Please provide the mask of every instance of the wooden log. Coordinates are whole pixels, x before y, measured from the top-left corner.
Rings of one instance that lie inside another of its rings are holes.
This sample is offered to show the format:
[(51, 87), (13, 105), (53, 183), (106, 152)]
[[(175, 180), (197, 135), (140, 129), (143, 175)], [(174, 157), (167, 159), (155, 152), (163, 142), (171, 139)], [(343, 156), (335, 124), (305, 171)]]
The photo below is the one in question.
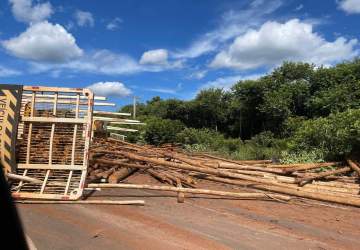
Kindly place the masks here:
[(195, 180), (188, 175), (183, 174), (176, 171), (170, 171), (170, 173), (184, 182), (188, 184), (196, 185), (198, 183)]
[(337, 203), (345, 205), (349, 205), (353, 206), (360, 207), (360, 198), (352, 197), (345, 197), (334, 195), (325, 194), (313, 192), (304, 191), (299, 188), (293, 188), (287, 187), (287, 188), (276, 186), (252, 183), (254, 184), (246, 184), (242, 181), (234, 180), (212, 176), (207, 176), (203, 179), (207, 179), (225, 183), (246, 186), (246, 187), (269, 191), (290, 195), (317, 200)]
[(341, 162), (328, 162), (326, 163), (316, 163), (306, 164), (283, 170), (283, 171), (285, 174), (289, 174), (296, 171), (302, 171), (307, 170), (314, 169), (322, 167), (327, 167), (341, 164)]
[(270, 160), (246, 160), (240, 161), (232, 160), (224, 158), (211, 155), (207, 154), (200, 154), (207, 157), (223, 161), (228, 162), (234, 163), (239, 165), (244, 164), (265, 164), (273, 162)]
[(191, 165), (202, 168), (206, 168), (208, 167), (196, 161), (192, 160), (180, 155), (181, 154), (175, 153), (169, 153), (161, 152), (160, 154), (164, 155), (164, 156), (179, 160), (190, 165)]
[(13, 179), (15, 180), (28, 182), (37, 184), (41, 184), (44, 182), (40, 180), (35, 178), (19, 175), (11, 173), (7, 173), (6, 175), (9, 179)]
[(177, 184), (178, 185), (179, 180), (181, 185), (182, 181), (183, 183), (183, 184), (189, 187), (190, 187), (194, 188), (195, 186), (188, 182), (183, 180), (184, 179), (181, 179), (177, 176), (174, 175), (172, 171), (171, 173), (168, 171), (164, 171), (160, 173), (162, 174), (171, 180), (172, 180), (172, 182)]
[(272, 168), (290, 168), (288, 169), (295, 168), (308, 167), (317, 166), (324, 167), (328, 166), (337, 165), (341, 164), (341, 162), (325, 162), (321, 163), (302, 163), (284, 164), (268, 164), (265, 166)]
[[(25, 176), (15, 174), (11, 173), (7, 173), (6, 176), (10, 179), (12, 179), (24, 182), (28, 182), (36, 184), (43, 184), (43, 181), (36, 178)], [(60, 186), (62, 187), (66, 185), (65, 183), (54, 181), (50, 181), (52, 182), (47, 182), (47, 185), (50, 186)]]
[(108, 164), (106, 165), (115, 166), (119, 166), (131, 168), (144, 168), (146, 169), (150, 167), (150, 166), (143, 165), (130, 163), (126, 163), (125, 160), (128, 161), (130, 160), (126, 159), (110, 160), (106, 159), (96, 159), (95, 161), (99, 163)]
[(16, 203), (31, 204), (89, 204), (110, 205), (145, 205), (145, 201), (143, 200), (124, 200), (120, 201), (108, 200), (80, 200), (76, 201), (66, 200), (67, 201), (61, 200), (15, 200)]
[(261, 167), (254, 166), (242, 165), (235, 165), (219, 163), (219, 168), (233, 169), (244, 170), (253, 170), (265, 172), (270, 173), (283, 174), (283, 172), (281, 169), (277, 169)]
[(133, 168), (122, 168), (112, 173), (108, 178), (108, 182), (111, 183), (117, 183), (125, 179), (129, 176), (136, 172), (139, 169)]
[(267, 193), (239, 193), (222, 191), (202, 189), (184, 188), (164, 186), (148, 185), (126, 184), (89, 184), (88, 187), (111, 188), (119, 188), (138, 189), (159, 190), (164, 191), (168, 191), (188, 193), (198, 194), (213, 195), (227, 197), (240, 198), (247, 199), (251, 198), (258, 199), (278, 199), (284, 201), (289, 201), (290, 197), (282, 195), (273, 194)]
[[(179, 191), (177, 197), (177, 202), (180, 203), (184, 203), (185, 200), (185, 196), (183, 192)], [(180, 179), (177, 178), (176, 183), (177, 183), (177, 187), (179, 188), (183, 188), (182, 187)]]
[(165, 175), (156, 171), (152, 169), (147, 169), (146, 171), (152, 176), (156, 179), (163, 183), (167, 183), (171, 185), (176, 184), (176, 183)]
[(356, 172), (357, 172), (359, 176), (360, 178), (360, 168), (353, 160), (349, 159), (347, 159), (347, 162), (350, 167)]
[(201, 168), (189, 165), (180, 164), (152, 158), (142, 156), (138, 156), (138, 155), (126, 152), (119, 152), (119, 154), (131, 159), (141, 161), (153, 163), (159, 165), (167, 166), (171, 168), (175, 168), (180, 169), (193, 171), (202, 173), (211, 174), (218, 176), (234, 178), (257, 182), (259, 183), (275, 185), (280, 186), (285, 186), (286, 188), (286, 184), (280, 183), (276, 181), (263, 179), (242, 174), (229, 172), (224, 170), (207, 168)]
[(350, 167), (343, 167), (345, 168), (338, 169), (336, 170), (323, 172), (315, 175), (309, 176), (311, 177), (298, 178), (296, 179), (296, 183), (299, 183), (301, 186), (304, 185), (310, 181), (323, 178), (324, 177), (333, 175), (346, 173), (352, 170)]

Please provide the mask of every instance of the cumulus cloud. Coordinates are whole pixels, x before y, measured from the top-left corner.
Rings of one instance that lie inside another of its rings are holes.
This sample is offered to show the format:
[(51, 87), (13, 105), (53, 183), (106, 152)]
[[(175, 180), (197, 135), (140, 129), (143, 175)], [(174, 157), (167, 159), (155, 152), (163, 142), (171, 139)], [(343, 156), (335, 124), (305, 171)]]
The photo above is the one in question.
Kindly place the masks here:
[(106, 25), (106, 29), (112, 31), (113, 31), (119, 28), (121, 23), (123, 22), (121, 18), (117, 17), (115, 18)]
[(232, 10), (224, 13), (216, 28), (206, 33), (201, 35), (191, 43), (189, 47), (184, 49), (179, 50), (172, 53), (175, 58), (194, 58), (216, 51), (229, 41), (230, 41), (235, 37), (245, 32), (250, 28), (256, 27), (264, 22), (264, 18), (278, 9), (282, 4), (281, 0), (266, 1), (258, 0), (253, 0), (248, 7), (238, 11)]
[(155, 50), (150, 50), (143, 53), (140, 60), (140, 64), (149, 64), (162, 65), (166, 65), (168, 62), (168, 51), (164, 49), (157, 49)]
[(34, 4), (33, 5), (32, 0), (9, 0), (10, 3), (12, 8), (12, 12), (16, 20), (21, 21), (19, 22), (32, 23), (39, 22), (45, 20), (50, 17), (53, 13), (53, 9), (50, 3), (49, 2)]
[(214, 68), (230, 68), (242, 70), (257, 68), (263, 66), (272, 66), (280, 64), (285, 60), (301, 61), (305, 61), (317, 64), (330, 64), (356, 56), (359, 52), (354, 48), (358, 43), (357, 39), (348, 40), (342, 37), (337, 38), (334, 42), (327, 41), (318, 34), (314, 32), (312, 24), (302, 22), (297, 19), (292, 19), (285, 23), (281, 23), (269, 21), (263, 24), (258, 30), (252, 29), (248, 30), (245, 34), (238, 36), (228, 48), (218, 53), (209, 65)]
[(360, 13), (360, 0), (341, 0), (343, 1), (339, 1), (338, 4), (339, 8), (346, 12), (346, 13), (351, 14), (356, 14)]
[(215, 88), (221, 88), (225, 90), (230, 90), (231, 87), (239, 81), (242, 80), (253, 80), (258, 79), (264, 75), (262, 74), (252, 74), (250, 75), (238, 75), (223, 77), (218, 78), (212, 81), (209, 81), (202, 85), (200, 89)]
[(21, 74), (21, 72), (17, 70), (13, 69), (3, 66), (0, 65), (0, 77), (7, 77), (19, 75)]
[(2, 42), (2, 44), (6, 50), (15, 56), (20, 58), (43, 62), (60, 63), (82, 56), (83, 52), (77, 45), (74, 37), (64, 29), (64, 27), (58, 24), (52, 24), (46, 21), (30, 25), (27, 30), (18, 36)]
[(103, 96), (123, 97), (129, 96), (132, 93), (131, 90), (126, 87), (123, 83), (119, 82), (98, 82), (86, 87), (91, 89), (96, 95)]
[(78, 10), (77, 10), (74, 15), (77, 23), (79, 27), (84, 27), (86, 26), (93, 27), (95, 22), (93, 17), (92, 13), (84, 11)]

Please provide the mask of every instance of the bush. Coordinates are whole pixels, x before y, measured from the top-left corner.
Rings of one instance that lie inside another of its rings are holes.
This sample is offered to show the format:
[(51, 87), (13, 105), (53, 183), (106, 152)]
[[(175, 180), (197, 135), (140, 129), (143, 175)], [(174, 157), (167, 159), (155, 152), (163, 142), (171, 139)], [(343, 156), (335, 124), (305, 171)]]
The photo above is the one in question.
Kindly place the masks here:
[(325, 118), (320, 118), (304, 121), (301, 125), (295, 132), (290, 147), (292, 152), (299, 152), (304, 151), (309, 152), (314, 151), (321, 151), (326, 159), (334, 159), (348, 154), (354, 151), (360, 150), (360, 109), (355, 110), (349, 109), (348, 111), (332, 114)]
[(221, 134), (215, 131), (207, 129), (200, 129), (186, 128), (178, 134), (178, 141), (184, 144), (186, 149), (190, 151), (194, 151), (211, 152), (223, 156), (239, 160), (265, 159), (278, 158), (280, 154), (279, 149), (272, 146), (278, 144), (277, 140), (273, 138), (273, 134), (270, 132), (265, 132), (253, 137), (253, 139), (246, 142), (241, 141), (240, 139), (226, 138)]
[(223, 140), (224, 137), (220, 134), (216, 132), (209, 129), (201, 129), (189, 128), (185, 128), (184, 130), (180, 132), (177, 136), (177, 141), (184, 144), (190, 144), (188, 145), (197, 144), (202, 144), (209, 145), (213, 143), (214, 141), (219, 140)]
[(176, 141), (176, 137), (178, 133), (184, 129), (184, 125), (180, 121), (176, 120), (163, 119), (154, 117), (150, 117), (152, 118), (149, 118), (145, 121), (147, 125), (146, 126), (143, 137), (145, 141), (146, 142), (150, 144), (159, 145), (165, 143), (171, 143)]
[(265, 131), (258, 134), (251, 138), (250, 142), (258, 146), (263, 147), (269, 147), (273, 146), (274, 141), (275, 141), (273, 133), (269, 131)]
[(321, 149), (317, 150), (315, 149), (311, 151), (291, 152), (284, 151), (281, 153), (281, 157), (280, 162), (284, 164), (303, 163), (305, 163), (324, 162), (324, 155), (322, 150)]

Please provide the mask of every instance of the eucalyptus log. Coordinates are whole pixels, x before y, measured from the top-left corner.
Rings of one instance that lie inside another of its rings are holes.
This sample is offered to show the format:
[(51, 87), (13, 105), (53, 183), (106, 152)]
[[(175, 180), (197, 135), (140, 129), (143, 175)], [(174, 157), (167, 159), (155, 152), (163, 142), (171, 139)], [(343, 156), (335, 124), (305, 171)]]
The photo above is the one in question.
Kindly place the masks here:
[(152, 176), (156, 179), (163, 183), (167, 183), (172, 185), (176, 183), (165, 175), (156, 171), (152, 169), (147, 169), (146, 171)]
[(323, 178), (327, 176), (329, 176), (333, 175), (346, 173), (352, 170), (350, 167), (343, 167), (345, 168), (338, 169), (336, 170), (323, 172), (315, 175), (309, 176), (311, 177), (298, 178), (296, 179), (296, 183), (298, 183), (301, 185), (303, 185), (310, 181)]
[(250, 198), (259, 199), (276, 199), (284, 201), (289, 201), (291, 198), (288, 196), (266, 193), (240, 193), (221, 191), (202, 189), (185, 188), (175, 187), (164, 186), (148, 185), (126, 184), (89, 184), (88, 187), (111, 188), (119, 188), (138, 189), (159, 190), (164, 191), (168, 191), (188, 193), (198, 194), (213, 195), (226, 197), (241, 198), (246, 199)]
[(129, 176), (136, 172), (139, 169), (133, 168), (120, 168), (120, 169), (112, 173), (108, 178), (108, 182), (111, 183), (117, 183), (125, 179)]
[(283, 171), (280, 169), (267, 168), (255, 166), (241, 165), (235, 165), (219, 163), (219, 168), (233, 169), (244, 170), (252, 170), (265, 172), (270, 173), (283, 174)]
[(360, 167), (353, 161), (349, 159), (347, 159), (347, 162), (352, 169), (358, 173), (358, 174), (360, 178)]
[(149, 168), (149, 166), (142, 165), (138, 164), (130, 163), (126, 163), (130, 160), (126, 159), (111, 160), (105, 159), (97, 159), (94, 161), (101, 163), (112, 166), (116, 166), (132, 168)]
[(174, 168), (188, 170), (202, 173), (211, 174), (218, 176), (234, 178), (257, 182), (259, 183), (275, 185), (280, 186), (285, 186), (286, 188), (286, 184), (280, 183), (276, 181), (263, 179), (237, 173), (233, 173), (228, 171), (218, 169), (202, 168), (197, 167), (189, 165), (180, 164), (152, 158), (147, 157), (139, 156), (138, 155), (126, 152), (118, 152), (122, 155), (126, 157), (131, 159), (140, 161), (153, 163), (159, 165), (167, 166), (171, 168)]
[(280, 193), (306, 198), (323, 201), (330, 202), (339, 203), (339, 204), (355, 206), (360, 207), (360, 198), (353, 197), (349, 196), (344, 197), (344, 196), (333, 195), (313, 192), (305, 191), (301, 190), (301, 188), (295, 188), (274, 186), (261, 184), (251, 183), (247, 183), (247, 184), (242, 181), (234, 180), (212, 176), (207, 176), (203, 178), (206, 179), (225, 183), (245, 186), (251, 188)]
[(311, 167), (316, 165), (317, 166), (324, 166), (324, 167), (328, 166), (337, 165), (341, 164), (341, 162), (323, 162), (321, 163), (300, 163), (282, 164), (268, 164), (265, 166), (272, 168), (290, 168), (288, 169), (296, 168), (300, 168), (304, 167), (305, 168), (310, 167), (311, 170)]
[(314, 163), (306, 164), (283, 170), (284, 173), (287, 174), (297, 171), (302, 171), (307, 170), (314, 169), (322, 167), (327, 167), (341, 164), (341, 162), (328, 162), (324, 163)]

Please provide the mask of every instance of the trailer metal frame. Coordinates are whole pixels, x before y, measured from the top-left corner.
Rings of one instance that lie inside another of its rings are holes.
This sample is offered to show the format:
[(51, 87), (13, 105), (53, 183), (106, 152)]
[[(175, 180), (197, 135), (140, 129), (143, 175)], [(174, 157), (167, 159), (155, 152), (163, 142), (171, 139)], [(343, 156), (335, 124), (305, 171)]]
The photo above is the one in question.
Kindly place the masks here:
[[(39, 179), (42, 183), (31, 183), (19, 180), (19, 181), (12, 183), (12, 194), (14, 198), (27, 199), (79, 200), (83, 193), (87, 172), (88, 165), (89, 149), (91, 138), (92, 117), (94, 101), (94, 94), (88, 89), (28, 86), (24, 86), (21, 114), (18, 135), (18, 153), (17, 174), (27, 177)], [(80, 112), (80, 110), (86, 110), (86, 112)]]

